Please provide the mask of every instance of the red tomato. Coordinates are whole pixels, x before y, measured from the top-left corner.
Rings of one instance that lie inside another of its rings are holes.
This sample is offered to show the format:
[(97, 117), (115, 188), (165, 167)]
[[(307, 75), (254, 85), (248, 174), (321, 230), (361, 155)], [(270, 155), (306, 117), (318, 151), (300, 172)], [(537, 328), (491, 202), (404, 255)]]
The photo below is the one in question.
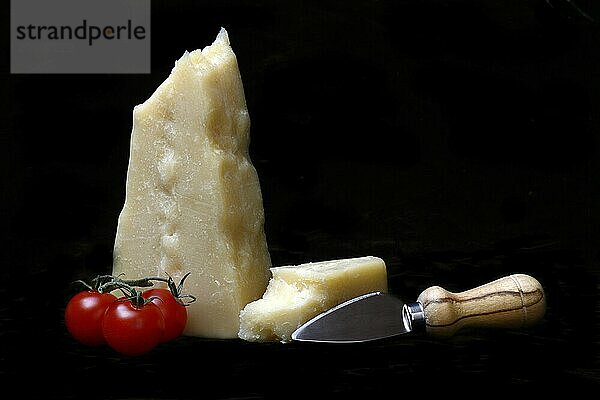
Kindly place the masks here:
[(102, 327), (105, 339), (109, 346), (120, 353), (125, 355), (134, 356), (140, 355), (148, 352), (158, 345), (163, 334), (165, 324), (163, 316), (159, 308), (153, 302), (148, 302), (140, 306), (135, 306), (130, 299), (119, 299), (109, 306), (104, 316)]
[(165, 321), (165, 329), (161, 341), (166, 342), (175, 339), (181, 335), (187, 323), (187, 311), (185, 306), (173, 296), (170, 290), (161, 288), (145, 290), (142, 294), (143, 298), (151, 300), (161, 311)]
[(68, 331), (76, 340), (86, 345), (94, 346), (104, 345), (105, 341), (102, 330), (102, 320), (106, 310), (110, 305), (116, 301), (116, 297), (109, 293), (102, 293), (92, 290), (81, 292), (72, 297), (67, 304), (65, 311), (65, 323)]

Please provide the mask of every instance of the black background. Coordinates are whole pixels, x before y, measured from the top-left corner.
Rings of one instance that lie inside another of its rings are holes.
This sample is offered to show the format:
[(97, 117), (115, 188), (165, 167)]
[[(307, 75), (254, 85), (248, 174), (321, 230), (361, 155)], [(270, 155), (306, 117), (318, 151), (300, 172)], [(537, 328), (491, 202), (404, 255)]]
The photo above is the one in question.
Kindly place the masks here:
[[(9, 75), (9, 9), (3, 16), (1, 177), (2, 255), (0, 298), (0, 381), (27, 398), (185, 398), (386, 397), (442, 391), (452, 394), (477, 393), (474, 387), (493, 391), (534, 389), (540, 394), (596, 388), (600, 384), (597, 303), (600, 226), (599, 146), (600, 96), (600, 8), (594, 1), (538, 0), (431, 0), (322, 2), (152, 1), (152, 75)], [(457, 292), (514, 272), (533, 274), (545, 288), (548, 306), (543, 322), (525, 331), (467, 330), (445, 341), (412, 334), (380, 342), (352, 345), (263, 344), (182, 337), (138, 358), (121, 357), (107, 348), (84, 348), (67, 335), (62, 317), (67, 300), (77, 291), (70, 282), (109, 272), (117, 218), (123, 204), (133, 107), (148, 98), (184, 52), (211, 44), (221, 25), (227, 29), (238, 60), (252, 122), (250, 155), (259, 173), (263, 193), (268, 243), (274, 265), (374, 254), (386, 260), (391, 292), (411, 301), (426, 287), (437, 284)]]

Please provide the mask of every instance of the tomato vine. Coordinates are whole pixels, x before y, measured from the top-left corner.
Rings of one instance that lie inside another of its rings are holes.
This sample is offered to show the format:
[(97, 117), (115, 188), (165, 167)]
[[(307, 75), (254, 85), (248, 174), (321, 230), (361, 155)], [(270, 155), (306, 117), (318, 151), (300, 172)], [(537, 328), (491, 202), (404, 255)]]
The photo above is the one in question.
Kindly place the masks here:
[[(159, 343), (173, 340), (183, 333), (187, 320), (186, 307), (197, 299), (194, 295), (183, 293), (183, 286), (190, 273), (186, 273), (177, 284), (170, 275), (166, 277), (146, 277), (135, 279), (124, 279), (120, 276), (106, 275), (99, 275), (92, 279), (90, 284), (80, 279), (74, 282), (82, 285), (86, 288), (71, 298), (67, 304), (65, 311), (65, 322), (67, 329), (74, 339), (85, 345), (96, 346), (107, 344), (120, 353), (126, 355), (139, 355), (148, 352)], [(166, 288), (153, 288), (156, 281), (165, 284)], [(113, 293), (119, 290), (123, 296), (117, 297)]]

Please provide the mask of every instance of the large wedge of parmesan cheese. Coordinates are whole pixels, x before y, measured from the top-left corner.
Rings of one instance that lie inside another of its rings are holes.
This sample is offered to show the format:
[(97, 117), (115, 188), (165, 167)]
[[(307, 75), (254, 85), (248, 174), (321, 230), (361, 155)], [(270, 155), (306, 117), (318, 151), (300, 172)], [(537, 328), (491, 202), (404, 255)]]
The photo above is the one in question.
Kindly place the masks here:
[(296, 329), (315, 316), (349, 299), (374, 291), (388, 292), (386, 265), (382, 259), (370, 256), (309, 263), (293, 266), (276, 267), (271, 269), (272, 277), (262, 298), (248, 304), (240, 314), (240, 326), (239, 337), (247, 341), (262, 342), (275, 341), (288, 342)]
[(264, 231), (264, 213), (259, 179), (249, 157), (249, 117), (236, 57), (230, 46), (227, 32), (222, 28), (213, 44), (203, 49), (185, 53), (176, 63), (169, 76), (144, 103), (134, 107), (125, 203), (119, 217), (114, 250), (113, 274), (129, 279), (152, 276), (164, 277), (169, 273), (177, 282), (187, 271), (191, 273), (185, 282), (184, 291), (197, 298), (188, 308), (188, 322), (184, 335), (215, 338), (236, 338), (239, 330), (239, 313), (247, 303), (261, 297), (269, 280), (270, 259)]

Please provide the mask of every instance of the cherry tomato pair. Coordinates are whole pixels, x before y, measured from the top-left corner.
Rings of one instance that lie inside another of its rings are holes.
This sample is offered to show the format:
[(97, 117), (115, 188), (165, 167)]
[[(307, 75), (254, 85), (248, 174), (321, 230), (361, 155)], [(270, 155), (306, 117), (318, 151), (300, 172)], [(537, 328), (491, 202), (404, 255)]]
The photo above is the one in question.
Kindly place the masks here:
[(65, 321), (67, 329), (74, 338), (84, 344), (92, 346), (107, 344), (112, 348), (120, 353), (133, 356), (143, 354), (151, 350), (160, 343), (172, 340), (181, 335), (187, 321), (187, 311), (184, 305), (167, 289), (158, 288), (145, 291), (141, 293), (134, 290), (132, 296), (118, 299), (112, 294), (89, 290), (78, 293), (68, 302), (65, 312)]

